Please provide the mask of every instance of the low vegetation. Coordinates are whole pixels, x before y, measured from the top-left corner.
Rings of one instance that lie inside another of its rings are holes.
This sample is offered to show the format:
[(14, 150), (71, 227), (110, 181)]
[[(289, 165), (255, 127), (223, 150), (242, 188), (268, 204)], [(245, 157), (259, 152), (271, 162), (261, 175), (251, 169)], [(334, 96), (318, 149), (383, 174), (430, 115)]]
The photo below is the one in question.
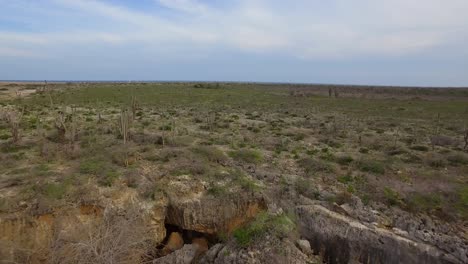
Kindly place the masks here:
[[(49, 84), (45, 90), (39, 85), (0, 86), (4, 95), (11, 89), (39, 89), (36, 93), (20, 98), (0, 97), (0, 218), (21, 215), (42, 219), (60, 208), (78, 207), (84, 204), (103, 204), (106, 199), (121, 199), (120, 194), (129, 190), (146, 203), (153, 204), (168, 199), (167, 190), (171, 188), (192, 198), (204, 195), (217, 200), (251, 196), (267, 197), (272, 203), (297, 205), (312, 200), (339, 212), (359, 203), (392, 220), (394, 209), (414, 217), (427, 216), (450, 226), (459, 226), (468, 219), (468, 155), (467, 150), (468, 94), (465, 89), (411, 89), (380, 87), (348, 87), (335, 96), (327, 86), (208, 83), (73, 83), (67, 84)], [(76, 237), (57, 237), (54, 259), (59, 264), (70, 254), (88, 259), (108, 258), (120, 263), (141, 253), (151, 247), (143, 235), (148, 230), (117, 230), (116, 225), (137, 225), (142, 218), (125, 218), (115, 212), (104, 219), (108, 229), (96, 226), (82, 227), (85, 233), (69, 234)], [(267, 235), (282, 237), (295, 232), (295, 221), (293, 215), (265, 213), (260, 214), (248, 224), (237, 229), (231, 237), (240, 247), (248, 247)], [(112, 246), (126, 247), (122, 254), (112, 255)], [(110, 238), (107, 230), (118, 236), (129, 236), (129, 240)]]

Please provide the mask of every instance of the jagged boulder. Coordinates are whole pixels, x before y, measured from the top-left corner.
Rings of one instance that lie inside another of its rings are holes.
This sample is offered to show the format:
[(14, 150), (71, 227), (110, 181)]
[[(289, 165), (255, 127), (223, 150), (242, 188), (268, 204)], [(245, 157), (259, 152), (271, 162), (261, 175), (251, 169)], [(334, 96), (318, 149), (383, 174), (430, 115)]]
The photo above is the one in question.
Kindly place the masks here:
[(190, 244), (191, 245), (186, 245), (182, 248), (164, 257), (153, 260), (153, 264), (188, 264), (193, 263), (193, 261), (197, 255), (198, 250), (198, 246)]

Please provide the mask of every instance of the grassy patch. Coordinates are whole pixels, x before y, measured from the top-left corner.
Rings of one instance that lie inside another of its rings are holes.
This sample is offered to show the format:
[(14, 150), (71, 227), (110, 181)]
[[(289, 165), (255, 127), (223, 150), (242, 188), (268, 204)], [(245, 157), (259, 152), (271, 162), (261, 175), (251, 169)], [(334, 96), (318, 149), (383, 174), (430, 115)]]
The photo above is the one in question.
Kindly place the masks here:
[(234, 231), (233, 235), (237, 243), (242, 247), (247, 247), (252, 244), (255, 240), (261, 239), (267, 234), (269, 234), (281, 237), (285, 236), (296, 228), (296, 224), (294, 220), (286, 214), (282, 214), (275, 216), (270, 215), (264, 211), (258, 215), (251, 223)]
[(385, 172), (385, 165), (382, 163), (378, 161), (372, 160), (362, 160), (358, 162), (358, 167), (361, 171), (366, 172), (378, 174), (384, 174)]
[(44, 186), (44, 194), (49, 198), (58, 200), (62, 199), (65, 195), (67, 191), (68, 187), (67, 184), (63, 183), (49, 183)]
[(296, 183), (295, 188), (298, 193), (306, 197), (313, 199), (318, 199), (318, 198), (320, 194), (316, 188), (312, 185), (311, 181), (306, 179), (301, 178), (296, 181)]
[(318, 172), (334, 172), (334, 167), (329, 163), (325, 161), (318, 160), (313, 158), (308, 157), (302, 159), (298, 161), (299, 166), (301, 166), (305, 171), (308, 175)]
[(452, 165), (456, 166), (463, 165), (468, 165), (468, 155), (463, 153), (454, 153), (456, 154), (452, 154), (447, 157), (448, 162)]
[(418, 151), (425, 152), (429, 151), (429, 147), (421, 145), (417, 145), (410, 147), (410, 149)]
[(108, 164), (102, 160), (98, 159), (87, 159), (89, 160), (84, 160), (80, 162), (79, 169), (80, 173), (85, 174), (97, 175), (103, 172), (107, 166)]
[(258, 164), (262, 162), (263, 160), (263, 156), (261, 152), (257, 150), (249, 149), (242, 149), (238, 150), (229, 152), (229, 156), (230, 156), (236, 160), (241, 161), (247, 163)]
[(393, 206), (400, 205), (402, 204), (402, 200), (399, 193), (392, 189), (388, 187), (385, 187), (383, 191), (384, 193), (385, 202), (390, 205)]
[(349, 155), (338, 155), (340, 156), (336, 156), (335, 159), (336, 162), (341, 165), (348, 165), (354, 161), (353, 157), (352, 157)]
[(457, 194), (458, 198), (458, 202), (455, 205), (455, 207), (460, 215), (461, 215), (463, 219), (467, 219), (468, 217), (468, 186), (464, 186), (458, 190)]
[(420, 212), (430, 212), (441, 207), (442, 201), (441, 197), (437, 194), (422, 194), (417, 193), (410, 195), (410, 196), (407, 200), (407, 205), (411, 211)]
[(192, 152), (201, 156), (211, 162), (221, 163), (226, 161), (228, 159), (227, 158), (223, 151), (213, 146), (198, 146), (193, 148), (192, 147)]

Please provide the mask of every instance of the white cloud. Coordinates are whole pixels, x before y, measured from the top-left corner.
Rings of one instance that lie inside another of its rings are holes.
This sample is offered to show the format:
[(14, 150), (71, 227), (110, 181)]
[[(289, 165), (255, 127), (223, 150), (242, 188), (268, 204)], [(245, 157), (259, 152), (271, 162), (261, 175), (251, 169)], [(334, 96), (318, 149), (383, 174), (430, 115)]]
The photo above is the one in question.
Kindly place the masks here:
[(4, 47), (0, 47), (0, 57), (23, 57), (30, 58), (34, 57), (35, 58), (43, 57), (42, 55), (32, 52), (32, 51), (15, 48)]
[[(397, 56), (423, 52), (446, 45), (465, 44), (468, 33), (468, 0), (333, 0), (329, 1), (313, 0), (293, 0), (286, 2), (278, 0), (237, 0), (229, 3), (228, 7), (213, 6), (202, 0), (156, 0), (153, 8), (138, 11), (103, 0), (48, 0), (57, 8), (73, 17), (78, 12), (96, 26), (92, 30), (79, 28), (75, 25), (71, 25), (69, 30), (47, 32), (47, 23), (38, 18), (44, 27), (44, 33), (0, 32), (0, 45), (19, 46), (27, 44), (34, 51), (34, 44), (40, 46), (50, 46), (71, 43), (101, 43), (107, 45), (116, 45), (124, 43), (148, 47), (154, 46), (181, 47), (186, 50), (199, 46), (208, 46), (257, 53), (271, 52), (308, 59), (313, 58), (329, 58), (338, 59), (360, 56)], [(158, 4), (181, 16), (165, 17), (159, 12)]]
[(179, 11), (195, 14), (205, 14), (206, 12), (213, 11), (206, 5), (201, 3), (201, 2), (194, 0), (156, 0), (159, 4), (167, 8), (173, 9)]

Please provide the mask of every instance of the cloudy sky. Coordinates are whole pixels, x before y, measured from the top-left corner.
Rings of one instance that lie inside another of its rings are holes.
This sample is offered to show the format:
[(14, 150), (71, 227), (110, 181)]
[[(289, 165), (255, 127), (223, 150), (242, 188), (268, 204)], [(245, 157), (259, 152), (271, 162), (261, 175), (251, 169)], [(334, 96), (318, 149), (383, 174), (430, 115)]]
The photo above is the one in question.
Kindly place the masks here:
[(449, 86), (468, 86), (468, 0), (217, 0), (0, 0), (0, 80), (195, 80), (336, 83)]

